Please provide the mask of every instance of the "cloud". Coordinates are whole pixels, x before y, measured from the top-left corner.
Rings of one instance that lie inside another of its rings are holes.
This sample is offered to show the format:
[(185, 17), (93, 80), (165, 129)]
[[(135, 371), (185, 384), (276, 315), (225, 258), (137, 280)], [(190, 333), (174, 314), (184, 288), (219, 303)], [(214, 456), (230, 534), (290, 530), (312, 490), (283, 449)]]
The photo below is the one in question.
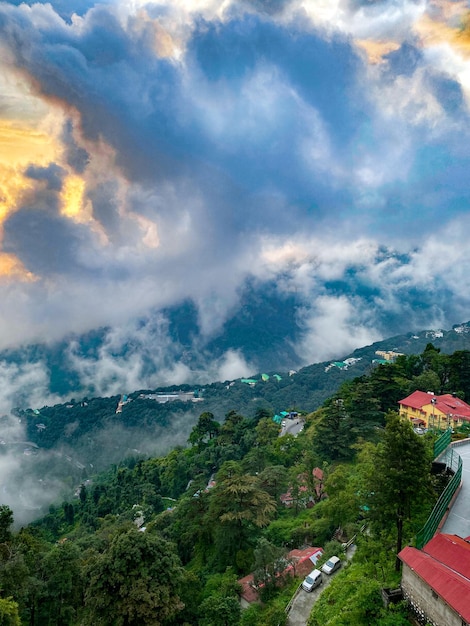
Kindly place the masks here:
[[(279, 295), (295, 294), (299, 329), (305, 338), (296, 348), (301, 362), (390, 333), (404, 324), (425, 325), (437, 319), (453, 324), (466, 315), (467, 297), (446, 279), (469, 262), (465, 244), (451, 249), (452, 268), (433, 254), (467, 223), (469, 148), (468, 99), (470, 74), (464, 4), (444, 2), (300, 2), (163, 2), (51, 3), (3, 3), (0, 7), (2, 97), (0, 101), (0, 173), (6, 182), (0, 200), (2, 321), (0, 347), (55, 341), (96, 328), (108, 328), (100, 354), (89, 360), (71, 343), (68, 359), (87, 387), (104, 394), (156, 382), (180, 382), (205, 370), (222, 377), (256, 366), (239, 346), (225, 346), (211, 362), (203, 350), (223, 333), (227, 321), (237, 317), (246, 284), (275, 283)], [(202, 355), (197, 365), (182, 361), (166, 325), (164, 310), (191, 301), (197, 309), (197, 327), (189, 344)], [(136, 348), (116, 357), (113, 346), (130, 344), (137, 338)], [(158, 350), (148, 348), (152, 332), (160, 339)], [(328, 346), (323, 338), (337, 325), (337, 333)]]
[[(38, 360), (22, 364), (2, 360), (0, 363), (0, 412), (7, 415), (10, 413), (10, 409), (17, 406), (22, 407), (27, 403), (27, 406), (36, 407), (42, 406), (45, 403), (46, 399), (53, 402), (59, 398), (50, 395), (49, 389), (49, 374), (42, 361)], [(8, 431), (13, 439), (22, 436), (22, 428), (19, 422), (15, 418), (8, 426)], [(12, 424), (14, 424), (14, 432), (11, 432)]]
[(336, 297), (322, 296), (317, 298), (313, 309), (301, 311), (299, 313), (299, 324), (305, 328), (304, 340), (297, 348), (299, 355), (307, 362), (313, 363), (327, 360), (336, 356), (348, 353), (358, 346), (368, 345), (381, 338), (379, 333), (369, 326), (364, 304), (358, 299), (353, 299), (342, 296)]

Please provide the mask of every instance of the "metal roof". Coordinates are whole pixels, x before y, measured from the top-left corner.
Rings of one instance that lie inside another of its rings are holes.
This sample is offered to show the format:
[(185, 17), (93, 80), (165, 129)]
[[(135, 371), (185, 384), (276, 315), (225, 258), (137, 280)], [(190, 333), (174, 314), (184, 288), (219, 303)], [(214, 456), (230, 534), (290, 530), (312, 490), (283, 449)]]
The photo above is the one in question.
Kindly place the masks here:
[(406, 547), (400, 552), (399, 557), (409, 567), (456, 612), (467, 622), (470, 622), (470, 605), (469, 601), (470, 593), (470, 543), (455, 535), (438, 534), (420, 550), (412, 547)]

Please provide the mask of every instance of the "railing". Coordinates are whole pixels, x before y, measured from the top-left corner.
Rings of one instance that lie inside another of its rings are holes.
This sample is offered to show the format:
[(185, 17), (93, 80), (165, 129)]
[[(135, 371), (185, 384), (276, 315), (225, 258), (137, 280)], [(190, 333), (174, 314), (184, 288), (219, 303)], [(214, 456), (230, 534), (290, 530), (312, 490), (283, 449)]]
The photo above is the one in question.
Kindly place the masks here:
[(434, 454), (433, 458), (435, 459), (440, 456), (445, 449), (450, 445), (451, 441), (451, 429), (447, 429), (434, 443)]
[(296, 589), (294, 593), (289, 602), (285, 608), (285, 613), (288, 615), (298, 594), (301, 589), (301, 582)]
[[(421, 549), (435, 534), (441, 521), (444, 516), (453, 497), (460, 484), (462, 475), (462, 460), (460, 456), (451, 445), (447, 447), (444, 454), (441, 453), (442, 461), (445, 461), (447, 468), (455, 473), (441, 494), (428, 519), (422, 529), (417, 533), (416, 540), (416, 548)], [(434, 446), (440, 442), (441, 437)]]

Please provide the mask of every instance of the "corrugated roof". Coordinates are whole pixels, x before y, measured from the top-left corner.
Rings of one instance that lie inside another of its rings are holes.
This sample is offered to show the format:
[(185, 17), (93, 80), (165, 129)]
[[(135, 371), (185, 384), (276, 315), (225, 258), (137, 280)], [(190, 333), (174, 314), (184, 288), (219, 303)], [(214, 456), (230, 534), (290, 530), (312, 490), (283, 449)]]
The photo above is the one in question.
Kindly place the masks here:
[(470, 604), (468, 600), (470, 596), (470, 544), (455, 535), (437, 534), (421, 551), (411, 547), (407, 547), (400, 552), (399, 557), (409, 567), (452, 608), (466, 621), (470, 623)]
[(444, 394), (446, 395), (437, 396), (437, 401), (436, 405), (442, 412), (464, 417), (470, 418), (470, 406), (461, 399), (450, 394)]
[(399, 404), (405, 405), (415, 409), (420, 409), (424, 406), (430, 404), (432, 399), (438, 397), (433, 394), (429, 394), (426, 392), (416, 391), (402, 400), (399, 400)]
[(435, 536), (423, 547), (423, 551), (450, 568), (455, 570), (466, 578), (470, 580), (470, 544), (460, 537), (456, 535), (451, 535), (442, 533)]
[(470, 419), (470, 406), (459, 398), (450, 394), (436, 395), (421, 391), (415, 391), (410, 395), (399, 401), (399, 404), (416, 409), (421, 410), (423, 406), (430, 405), (432, 400), (435, 399), (435, 408), (442, 413), (447, 415), (449, 414)]

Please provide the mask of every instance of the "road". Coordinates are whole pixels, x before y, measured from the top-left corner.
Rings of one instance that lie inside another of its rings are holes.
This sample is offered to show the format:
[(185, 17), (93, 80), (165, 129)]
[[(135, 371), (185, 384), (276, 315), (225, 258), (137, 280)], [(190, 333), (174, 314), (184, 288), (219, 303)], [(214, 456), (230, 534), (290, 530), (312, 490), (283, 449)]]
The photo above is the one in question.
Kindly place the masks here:
[(304, 420), (300, 418), (293, 419), (289, 419), (284, 420), (285, 422), (285, 426), (282, 425), (280, 435), (281, 436), (288, 434), (295, 436), (303, 430), (304, 424)]
[[(287, 626), (305, 626), (314, 604), (323, 591), (328, 587), (332, 580), (342, 569), (330, 576), (324, 575), (323, 573), (323, 583), (316, 589), (311, 592), (306, 592), (300, 587), (294, 599), (293, 604), (288, 616)], [(351, 560), (357, 547), (353, 544), (348, 550), (346, 556), (346, 560)], [(345, 562), (343, 559), (343, 565)]]
[(454, 503), (442, 528), (441, 532), (448, 534), (455, 534), (463, 538), (470, 536), (470, 441), (454, 447), (454, 449), (462, 459), (463, 464), (462, 471), (462, 485), (459, 493)]

